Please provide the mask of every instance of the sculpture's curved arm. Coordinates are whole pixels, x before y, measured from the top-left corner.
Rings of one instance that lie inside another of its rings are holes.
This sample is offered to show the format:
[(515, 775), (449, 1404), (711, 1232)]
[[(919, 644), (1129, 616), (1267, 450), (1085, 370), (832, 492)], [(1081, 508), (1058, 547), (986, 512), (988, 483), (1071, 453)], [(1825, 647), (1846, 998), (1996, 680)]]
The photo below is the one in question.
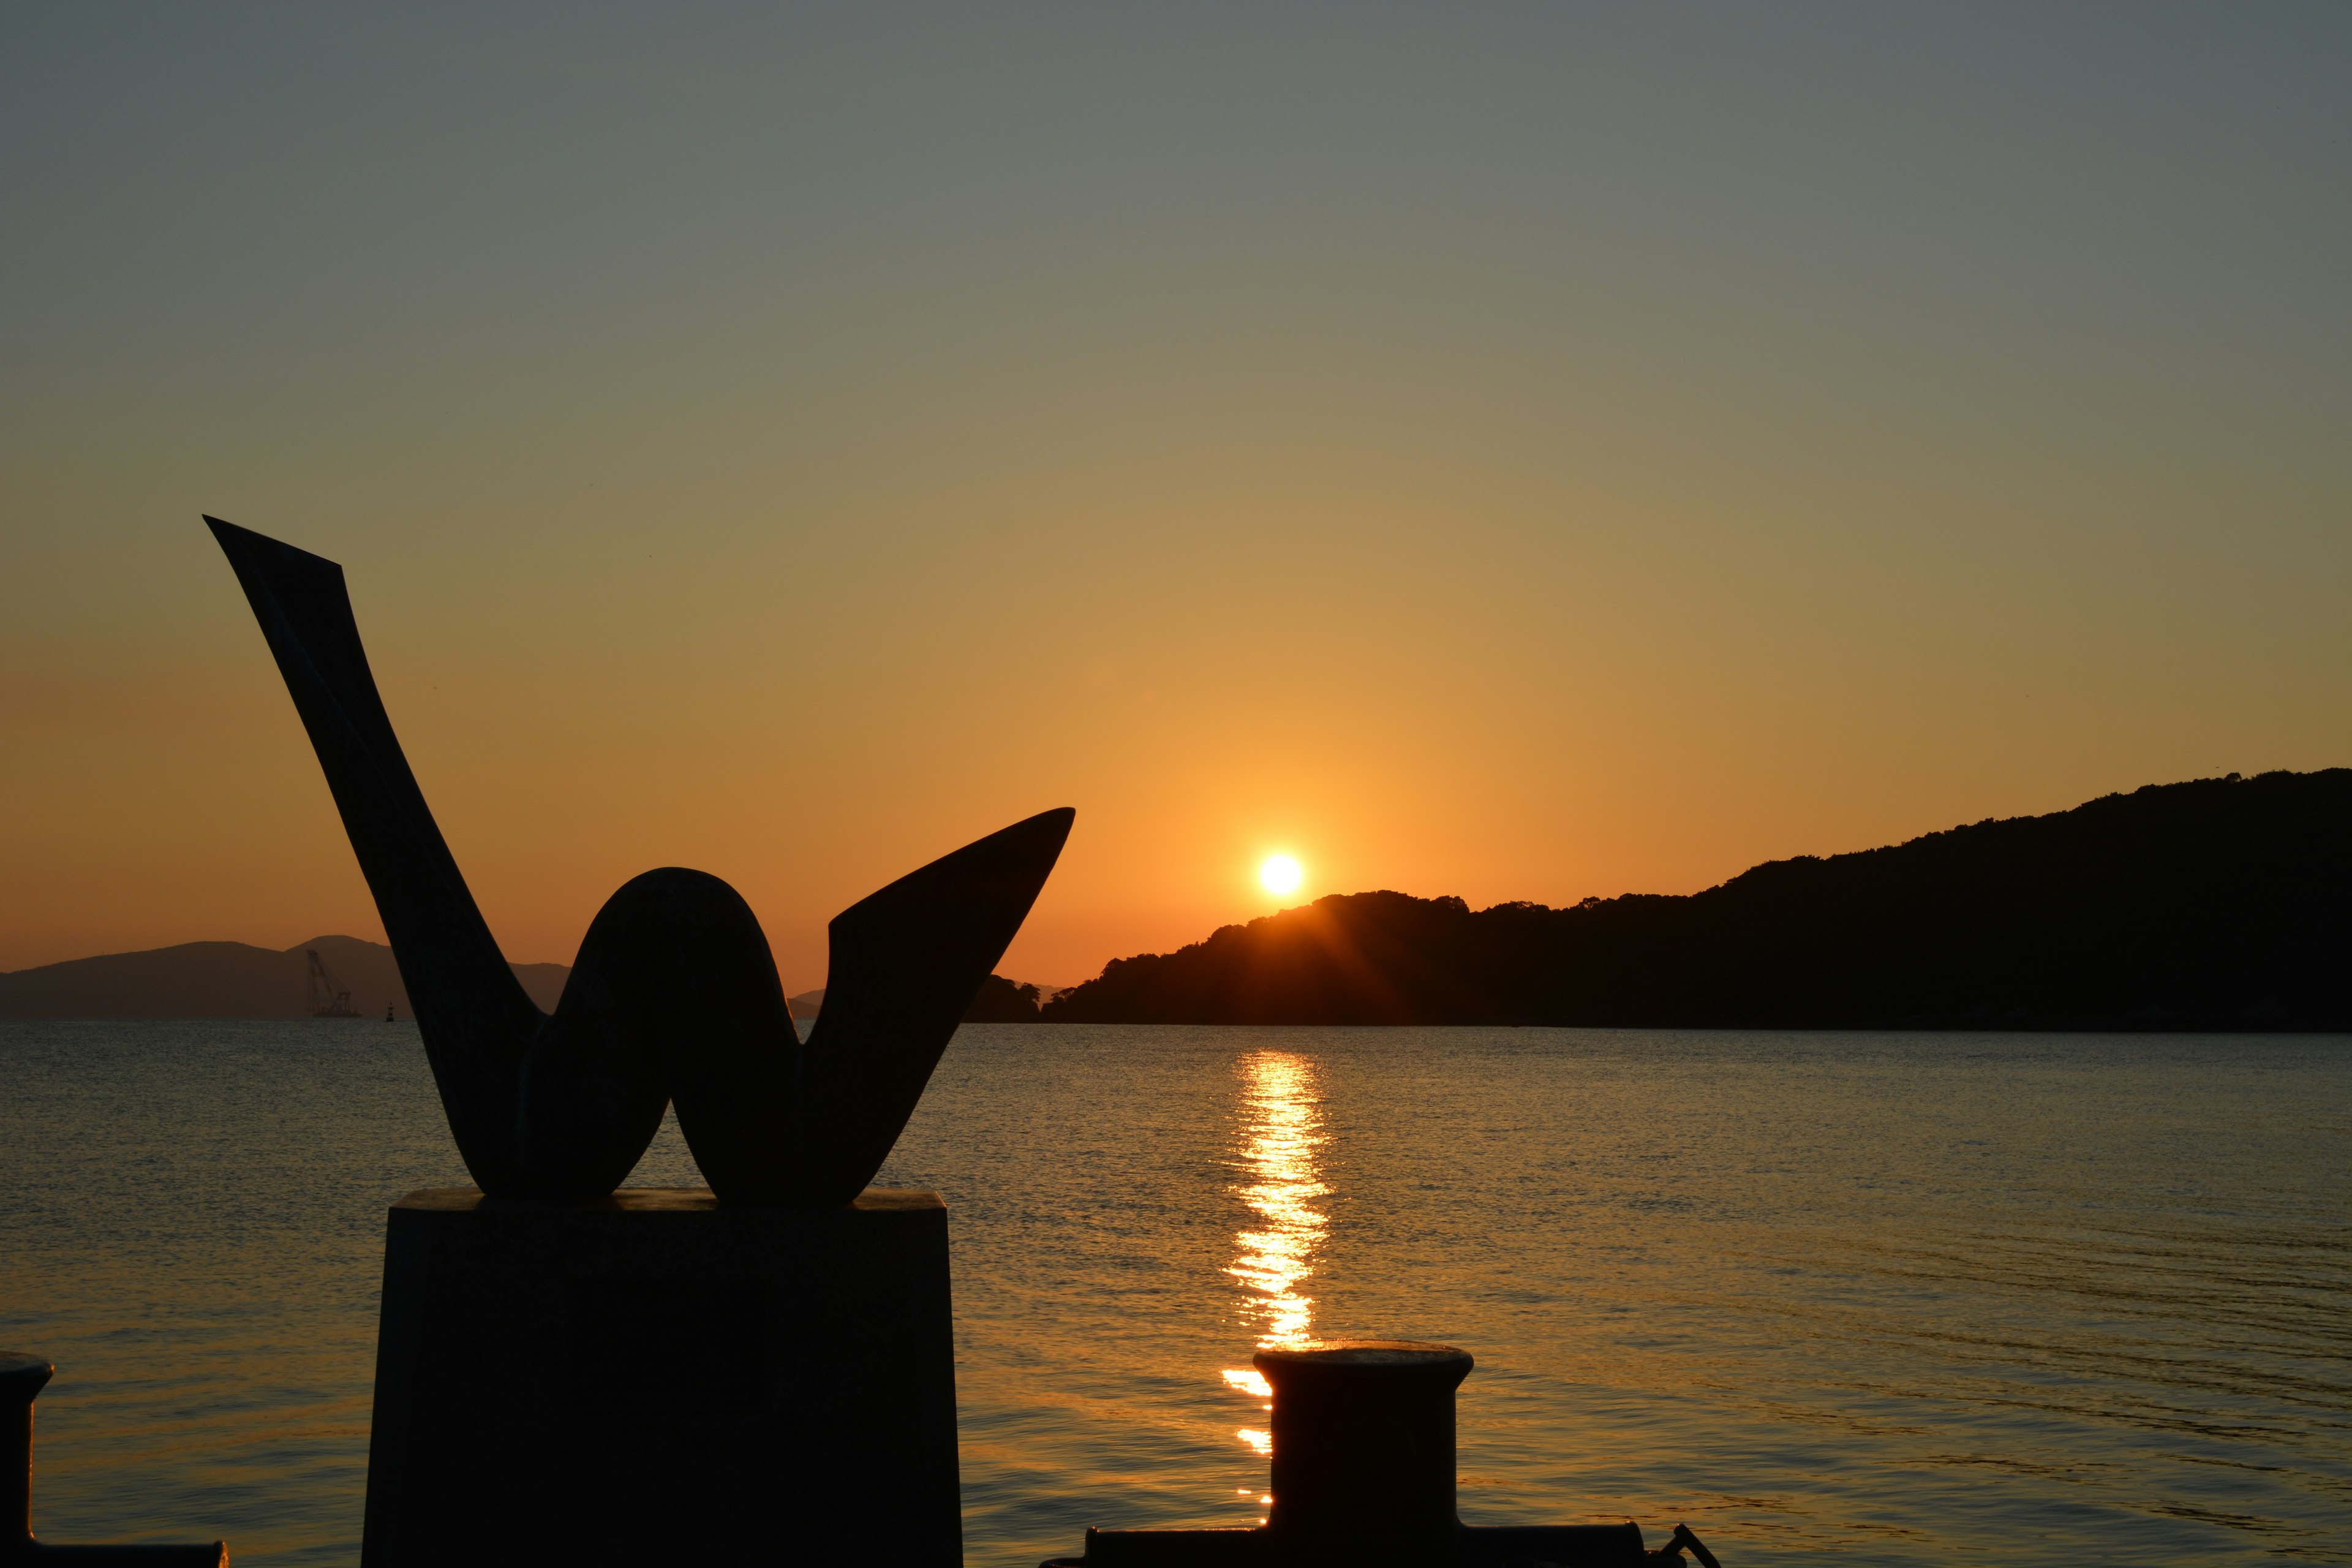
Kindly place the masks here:
[(829, 1117), (807, 1131), (814, 1163), (834, 1184), (821, 1201), (846, 1203), (872, 1178), (888, 1154), (964, 1013), (1023, 923), (1066, 841), (1076, 813), (1064, 807), (1031, 817), (932, 863), (871, 895), (835, 918), (829, 928), (829, 964), (824, 1001), (808, 1044), (804, 1084), (811, 1104), (861, 1107), (860, 1115)]
[(393, 946), (460, 1154), (483, 1191), (496, 1193), (516, 1183), (514, 1140), (520, 1068), (542, 1017), (506, 963), (436, 825), (407, 763), (373, 681), (338, 564), (207, 515), (206, 521), (236, 573), (307, 731)]
[(208, 516), (246, 591), (311, 740), (395, 952), (452, 1131), (475, 1181), (492, 1196), (578, 1198), (608, 1194), (639, 1159), (670, 1102), (704, 1174), (722, 1201), (830, 1207), (854, 1198), (887, 1158), (963, 1013), (1021, 925), (1065, 843), (1075, 814), (1066, 808), (1039, 815), (945, 857), (863, 900), (834, 921), (825, 1009), (806, 1047), (797, 1039), (765, 937), (745, 902), (719, 879), (676, 868), (649, 872), (623, 886), (593, 921), (553, 1017), (539, 1013), (507, 966), (414, 780), (373, 684), (338, 565)]

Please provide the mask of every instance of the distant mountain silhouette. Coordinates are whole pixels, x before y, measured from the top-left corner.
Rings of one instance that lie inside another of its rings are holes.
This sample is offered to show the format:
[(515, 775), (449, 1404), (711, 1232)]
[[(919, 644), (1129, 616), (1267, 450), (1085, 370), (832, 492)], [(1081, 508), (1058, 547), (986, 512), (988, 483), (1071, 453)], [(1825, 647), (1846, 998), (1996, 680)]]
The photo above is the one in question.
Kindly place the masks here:
[(1983, 822), (1864, 853), (1769, 862), (1698, 895), (1596, 898), (1565, 910), (1516, 902), (1473, 912), (1459, 898), (1418, 899), (1391, 890), (1342, 896), (1234, 927), (1174, 952), (1112, 961), (1098, 978), (1053, 997), (1045, 1021), (1261, 1024), (1510, 1023), (1630, 1026), (2352, 1030), (2352, 769), (2147, 786), (2045, 816)]
[[(413, 1016), (391, 948), (349, 936), (319, 937), (280, 952), (234, 942), (205, 942), (75, 960), (0, 974), (0, 1017), (274, 1017), (308, 1016), (306, 952), (314, 949), (341, 985), (349, 988), (358, 1015), (381, 1020), (388, 1002), (402, 1020)], [(1035, 1022), (1040, 988), (991, 975), (965, 1016), (966, 1022)], [(551, 1013), (571, 973), (567, 964), (510, 964), (533, 1003)], [(825, 992), (820, 987), (788, 998), (795, 1019), (814, 1019)]]
[[(327, 935), (279, 952), (231, 942), (206, 942), (76, 960), (0, 974), (0, 1017), (273, 1017), (307, 1016), (307, 951), (314, 950), (351, 995), (359, 1015), (381, 1020), (388, 1002), (403, 1020), (413, 1016), (390, 947), (350, 937)], [(570, 972), (562, 964), (510, 965), (531, 999), (543, 1009), (552, 1009)]]

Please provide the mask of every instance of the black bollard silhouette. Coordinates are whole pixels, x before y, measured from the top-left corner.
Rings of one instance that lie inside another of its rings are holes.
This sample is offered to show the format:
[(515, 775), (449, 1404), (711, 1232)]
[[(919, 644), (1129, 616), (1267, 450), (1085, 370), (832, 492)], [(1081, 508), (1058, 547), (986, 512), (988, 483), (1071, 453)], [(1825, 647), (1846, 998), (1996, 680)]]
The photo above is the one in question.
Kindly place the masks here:
[(1636, 1523), (1524, 1527), (1465, 1527), (1455, 1512), (1454, 1392), (1475, 1364), (1470, 1353), (1452, 1346), (1397, 1340), (1321, 1342), (1259, 1352), (1253, 1362), (1273, 1390), (1272, 1507), (1265, 1526), (1253, 1530), (1087, 1530), (1082, 1557), (1049, 1559), (1043, 1568), (1417, 1568), (1546, 1564), (1560, 1568), (1622, 1568), (1677, 1561), (1687, 1548), (1705, 1568), (1717, 1568), (1713, 1556), (1680, 1525), (1667, 1546), (1648, 1552)]
[(1404, 1342), (1369, 1341), (1258, 1352), (1253, 1363), (1273, 1389), (1270, 1533), (1279, 1543), (1286, 1561), (1309, 1568), (1328, 1564), (1417, 1564), (1450, 1562), (1456, 1534), (1454, 1392), (1474, 1366), (1472, 1355), (1453, 1347)]
[(36, 1541), (31, 1531), (30, 1510), (33, 1407), (36, 1396), (53, 1376), (55, 1367), (43, 1357), (0, 1351), (0, 1465), (21, 1489), (9, 1507), (10, 1517), (0, 1537), (0, 1564), (58, 1562), (115, 1568), (226, 1568), (228, 1557), (225, 1543), (140, 1545), (51, 1545)]

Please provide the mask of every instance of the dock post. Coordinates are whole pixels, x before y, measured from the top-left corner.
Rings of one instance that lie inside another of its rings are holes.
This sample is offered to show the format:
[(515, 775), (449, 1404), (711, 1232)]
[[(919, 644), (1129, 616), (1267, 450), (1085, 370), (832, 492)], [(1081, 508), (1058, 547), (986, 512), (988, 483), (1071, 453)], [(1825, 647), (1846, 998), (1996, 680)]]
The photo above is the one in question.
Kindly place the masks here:
[(37, 1541), (32, 1533), (30, 1512), (32, 1438), (35, 1399), (54, 1375), (54, 1365), (42, 1356), (0, 1351), (0, 1467), (7, 1473), (6, 1519), (0, 1521), (0, 1565), (33, 1564), (55, 1560), (91, 1568), (226, 1568), (227, 1553), (224, 1543), (51, 1546)]

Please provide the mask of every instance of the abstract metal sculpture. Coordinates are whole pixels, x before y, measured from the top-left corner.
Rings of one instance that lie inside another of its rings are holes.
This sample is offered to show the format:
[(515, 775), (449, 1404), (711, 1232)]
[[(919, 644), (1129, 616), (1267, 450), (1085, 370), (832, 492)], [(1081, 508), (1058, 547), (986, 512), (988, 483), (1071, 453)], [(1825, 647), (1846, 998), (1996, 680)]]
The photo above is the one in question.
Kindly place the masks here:
[(808, 1042), (798, 1040), (767, 942), (751, 909), (724, 880), (676, 867), (646, 872), (621, 887), (593, 921), (554, 1015), (541, 1014), (520, 986), (490, 933), (408, 767), (370, 672), (339, 564), (207, 516), (246, 593), (307, 730), (389, 935), (459, 1153), (488, 1196), (583, 1200), (608, 1194), (632, 1170), (672, 1102), (692, 1153), (720, 1202), (831, 1208), (854, 1200), (885, 1162), (963, 1013), (1018, 930), (1064, 847), (1075, 813), (1050, 810), (963, 847), (869, 896), (832, 921), (825, 1005)]

